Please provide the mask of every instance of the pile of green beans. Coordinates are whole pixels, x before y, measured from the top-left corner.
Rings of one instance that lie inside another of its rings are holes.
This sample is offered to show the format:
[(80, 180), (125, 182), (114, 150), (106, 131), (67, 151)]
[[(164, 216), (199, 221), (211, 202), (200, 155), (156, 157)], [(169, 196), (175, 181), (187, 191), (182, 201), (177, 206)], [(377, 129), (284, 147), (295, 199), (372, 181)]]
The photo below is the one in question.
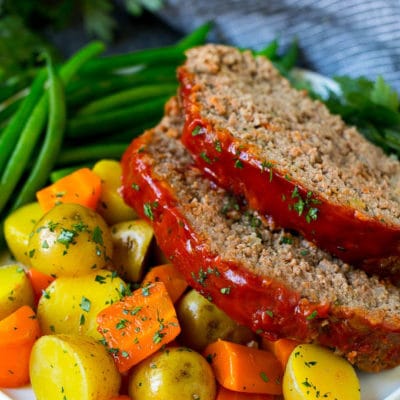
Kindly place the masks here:
[(45, 55), (46, 65), (38, 69), (31, 79), (16, 80), (0, 86), (0, 248), (4, 245), (3, 228), (4, 220), (10, 212), (23, 205), (34, 200), (36, 191), (50, 182), (84, 165), (91, 165), (101, 158), (111, 158), (118, 159), (134, 137), (158, 122), (162, 115), (165, 102), (177, 90), (176, 67), (184, 61), (186, 49), (205, 42), (210, 26), (206, 23), (174, 45), (153, 49), (147, 49), (114, 56), (101, 56), (106, 47), (100, 42), (93, 42), (80, 50), (61, 65), (55, 65), (49, 56)]

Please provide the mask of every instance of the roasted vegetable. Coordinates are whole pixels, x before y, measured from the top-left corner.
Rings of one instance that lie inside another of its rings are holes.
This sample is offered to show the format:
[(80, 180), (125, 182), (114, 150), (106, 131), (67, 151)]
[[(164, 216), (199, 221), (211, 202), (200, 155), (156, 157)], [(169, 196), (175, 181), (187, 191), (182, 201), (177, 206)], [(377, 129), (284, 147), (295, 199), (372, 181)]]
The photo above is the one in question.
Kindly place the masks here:
[(33, 307), (34, 299), (33, 289), (24, 269), (18, 265), (9, 265), (0, 267), (0, 319), (3, 319), (15, 311), (22, 306), (27, 305)]
[(97, 341), (90, 337), (75, 335), (48, 335), (40, 338), (33, 346), (30, 363), (30, 376), (33, 390), (37, 400), (64, 400), (68, 399), (91, 400), (107, 400), (118, 394), (121, 378), (113, 362), (112, 358), (104, 347)]
[(335, 399), (360, 400), (360, 387), (358, 379), (354, 369), (347, 361), (325, 348), (311, 344), (303, 344), (296, 347), (290, 355), (283, 379), (283, 393), (286, 400), (309, 400), (318, 398), (325, 399)]
[(39, 220), (34, 227), (29, 242), (28, 253), (33, 267), (44, 273), (54, 276), (74, 276), (83, 275), (95, 270), (100, 269), (109, 264), (112, 256), (113, 248), (110, 230), (100, 215), (93, 210), (78, 204), (66, 203), (54, 207)]
[(148, 400), (160, 399), (167, 400), (183, 400), (190, 399), (215, 400), (216, 390), (215, 378), (209, 365), (205, 359), (198, 353), (188, 348), (176, 347), (172, 347), (163, 350), (146, 359), (134, 368), (129, 379), (129, 394), (133, 399)]
[(96, 331), (98, 326), (96, 320), (97, 314), (104, 309), (127, 293), (128, 289), (125, 283), (112, 272), (104, 270), (100, 270), (80, 277), (61, 277), (52, 282), (44, 292), (39, 302), (37, 312), (39, 321), (44, 334), (58, 333), (75, 334), (83, 334), (91, 336), (97, 339), (101, 339), (101, 335)]

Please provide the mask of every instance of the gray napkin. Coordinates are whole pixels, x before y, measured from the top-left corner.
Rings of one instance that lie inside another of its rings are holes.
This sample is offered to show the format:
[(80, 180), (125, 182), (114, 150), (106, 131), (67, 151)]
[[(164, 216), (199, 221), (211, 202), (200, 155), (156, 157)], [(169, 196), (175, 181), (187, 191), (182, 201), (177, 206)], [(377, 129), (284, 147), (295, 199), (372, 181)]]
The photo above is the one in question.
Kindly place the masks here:
[(209, 1), (204, 0), (164, 0), (165, 7), (160, 11), (160, 16), (171, 25), (185, 32), (189, 32), (199, 25), (207, 21), (215, 21), (211, 41), (259, 49), (277, 37), (284, 50), (296, 37), (299, 43), (302, 58), (306, 67), (330, 77), (337, 75), (364, 76), (374, 80), (380, 74), (400, 93), (400, 0), (224, 0)]

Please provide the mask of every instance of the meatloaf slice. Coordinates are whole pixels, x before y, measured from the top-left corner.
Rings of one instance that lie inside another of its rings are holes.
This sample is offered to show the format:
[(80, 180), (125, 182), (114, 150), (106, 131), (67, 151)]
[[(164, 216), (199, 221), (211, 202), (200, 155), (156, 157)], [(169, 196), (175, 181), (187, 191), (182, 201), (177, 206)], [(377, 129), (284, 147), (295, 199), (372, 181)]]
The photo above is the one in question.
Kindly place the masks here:
[(382, 275), (393, 274), (396, 280), (400, 274), (400, 163), (369, 142), (354, 128), (349, 127), (337, 116), (332, 115), (321, 102), (310, 99), (305, 92), (294, 90), (265, 57), (255, 57), (249, 52), (241, 52), (234, 48), (220, 45), (206, 45), (188, 51), (186, 63), (179, 69), (180, 93), (186, 117), (183, 140), (198, 165), (220, 185), (246, 197), (250, 205), (262, 214), (271, 215), (279, 226), (299, 231), (309, 240), (347, 262), (363, 266), (368, 271)]
[(124, 199), (152, 224), (158, 244), (192, 286), (214, 302), (239, 322), (270, 338), (287, 337), (307, 342), (315, 342), (334, 348), (363, 370), (376, 371), (400, 365), (400, 290), (393, 285), (384, 283), (375, 276), (370, 277), (362, 270), (356, 269), (323, 251), (307, 240), (282, 229), (275, 229), (256, 212), (249, 209), (234, 197), (203, 176), (201, 171), (194, 165), (191, 157), (179, 140), (183, 123), (174, 99), (167, 107), (167, 114), (158, 126), (134, 140), (123, 156), (122, 192)]

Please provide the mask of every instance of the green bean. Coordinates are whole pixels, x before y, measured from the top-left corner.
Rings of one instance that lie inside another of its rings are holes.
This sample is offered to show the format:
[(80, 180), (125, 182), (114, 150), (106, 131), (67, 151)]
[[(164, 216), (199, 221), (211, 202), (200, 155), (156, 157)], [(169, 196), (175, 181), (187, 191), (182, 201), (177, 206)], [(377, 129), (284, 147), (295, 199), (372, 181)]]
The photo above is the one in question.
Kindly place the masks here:
[(163, 108), (168, 97), (162, 97), (153, 99), (131, 106), (111, 111), (97, 115), (88, 115), (77, 117), (70, 119), (67, 125), (67, 136), (70, 138), (77, 138), (81, 139), (85, 137), (88, 138), (103, 135), (112, 132), (117, 132), (120, 130), (135, 126), (135, 124), (142, 123), (147, 119), (161, 117), (163, 113)]
[(100, 138), (96, 140), (96, 144), (116, 143), (123, 144), (129, 144), (132, 140), (134, 138), (143, 133), (144, 131), (153, 127), (159, 122), (159, 118), (158, 117), (149, 118), (141, 123), (135, 123), (135, 125), (127, 128), (126, 130), (122, 130), (111, 135)]
[[(44, 93), (23, 127), (18, 141), (6, 165), (0, 180), (0, 213), (2, 212), (13, 191), (17, 185), (26, 168), (27, 164), (35, 146), (45, 125), (48, 107), (48, 94)], [(60, 70), (60, 76), (65, 84), (81, 66), (89, 59), (95, 56), (105, 48), (100, 42), (95, 42), (85, 47), (79, 51), (69, 60), (64, 64)]]
[(0, 85), (0, 103), (8, 99), (23, 90), (30, 86), (33, 80), (39, 71), (36, 70), (29, 70), (25, 73), (22, 73), (17, 75), (10, 78), (4, 83)]
[(185, 38), (180, 41), (175, 45), (167, 46), (159, 48), (148, 49), (135, 51), (119, 55), (113, 55), (94, 60), (86, 65), (82, 72), (90, 74), (113, 71), (131, 67), (135, 65), (145, 64), (146, 65), (180, 63), (185, 59), (184, 50), (197, 44), (203, 43), (210, 28), (210, 24), (206, 24), (201, 26), (191, 33)]
[(9, 120), (14, 114), (18, 109), (23, 101), (23, 100), (22, 96), (21, 98), (13, 99), (14, 100), (10, 102), (8, 101), (6, 102), (1, 105), (0, 116), (0, 124), (4, 124), (9, 121)]
[(87, 103), (93, 99), (97, 99), (115, 92), (116, 91), (121, 90), (138, 85), (149, 83), (149, 82), (154, 83), (176, 82), (176, 66), (151, 66), (130, 74), (116, 75), (109, 75), (102, 79), (91, 80), (82, 78), (76, 80), (67, 86), (66, 91), (68, 105), (74, 107)]
[(43, 87), (46, 77), (46, 70), (40, 70), (31, 87), (28, 95), (24, 100), (18, 110), (11, 119), (5, 128), (0, 138), (0, 175), (3, 171), (7, 160), (15, 147), (19, 137), (19, 134), (22, 130), (25, 124), (43, 93)]
[(44, 141), (40, 149), (39, 154), (29, 175), (11, 208), (12, 210), (17, 208), (33, 199), (36, 191), (45, 184), (52, 169), (61, 147), (62, 143), (66, 120), (66, 107), (62, 82), (56, 73), (53, 66), (50, 56), (48, 56), (48, 82), (49, 114), (47, 128)]
[(48, 97), (43, 95), (31, 114), (22, 131), (18, 141), (6, 165), (0, 181), (0, 191), (1, 195), (0, 200), (0, 212), (3, 210), (13, 191), (17, 185), (19, 180), (24, 172), (28, 161), (32, 153), (33, 149), (39, 138), (41, 132), (45, 124), (48, 106)]
[(94, 60), (93, 62), (87, 65), (82, 72), (86, 74), (94, 74), (105, 73), (112, 71), (120, 70), (131, 67), (134, 65), (150, 65), (155, 64), (159, 65), (163, 63), (167, 65), (173, 63), (180, 63), (184, 58), (182, 50), (173, 45), (165, 47), (150, 49), (140, 50), (133, 52), (117, 55), (108, 56)]
[(78, 115), (86, 115), (105, 112), (143, 100), (166, 95), (172, 96), (177, 91), (177, 84), (155, 84), (150, 85), (145, 85), (136, 87), (118, 92), (91, 102), (79, 110)]
[(81, 163), (87, 161), (95, 161), (104, 158), (120, 158), (127, 146), (127, 144), (107, 144), (99, 145), (90, 145), (75, 147), (64, 149), (60, 152), (56, 165), (59, 166), (68, 166), (68, 165)]

